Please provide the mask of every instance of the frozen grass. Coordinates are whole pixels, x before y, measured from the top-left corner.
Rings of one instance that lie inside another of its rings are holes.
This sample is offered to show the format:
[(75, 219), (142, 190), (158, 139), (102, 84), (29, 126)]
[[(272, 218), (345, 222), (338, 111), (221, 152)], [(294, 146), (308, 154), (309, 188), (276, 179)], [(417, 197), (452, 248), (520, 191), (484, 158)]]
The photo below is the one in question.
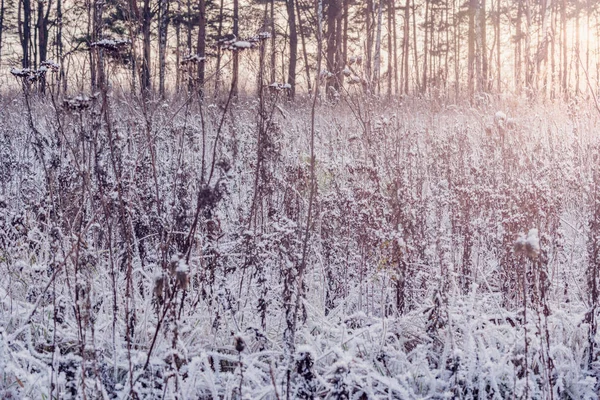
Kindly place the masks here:
[(356, 398), (496, 398), (552, 398), (595, 399), (600, 388), (595, 317), (589, 279), (594, 263), (594, 244), (600, 239), (598, 183), (598, 114), (582, 104), (530, 105), (510, 98), (475, 107), (412, 99), (385, 104), (361, 99), (318, 107), (316, 122), (317, 192), (299, 322), (292, 340), (287, 330), (298, 285), (297, 267), (301, 256), (309, 188), (309, 106), (268, 101), (261, 114), (258, 101), (241, 101), (227, 110), (224, 104), (148, 103), (114, 95), (103, 109), (101, 97), (90, 100), (89, 108), (75, 110), (31, 97), (29, 110), (21, 95), (0, 110), (0, 398), (123, 398)]

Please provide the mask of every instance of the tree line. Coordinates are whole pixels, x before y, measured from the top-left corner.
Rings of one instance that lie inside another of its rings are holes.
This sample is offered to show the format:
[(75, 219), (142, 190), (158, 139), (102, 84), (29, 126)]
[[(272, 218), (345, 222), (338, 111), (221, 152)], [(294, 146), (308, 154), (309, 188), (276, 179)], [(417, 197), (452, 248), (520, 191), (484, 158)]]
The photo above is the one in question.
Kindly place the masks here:
[[(311, 93), (316, 82), (326, 87), (325, 93), (332, 98), (354, 91), (382, 96), (426, 94), (459, 98), (484, 93), (510, 92), (534, 97), (567, 98), (591, 93), (600, 79), (600, 4), (593, 0), (244, 0), (94, 0), (76, 1), (54, 0), (0, 0), (0, 64), (35, 69), (51, 59), (61, 66), (60, 72), (52, 77), (62, 91), (94, 89), (107, 82), (107, 74), (128, 76), (131, 90), (164, 95), (185, 91), (218, 94), (228, 87), (238, 96), (240, 79), (252, 78), (252, 71), (263, 69), (267, 83), (286, 90), (292, 99), (298, 91)], [(316, 71), (317, 25), (322, 23), (324, 69)]]

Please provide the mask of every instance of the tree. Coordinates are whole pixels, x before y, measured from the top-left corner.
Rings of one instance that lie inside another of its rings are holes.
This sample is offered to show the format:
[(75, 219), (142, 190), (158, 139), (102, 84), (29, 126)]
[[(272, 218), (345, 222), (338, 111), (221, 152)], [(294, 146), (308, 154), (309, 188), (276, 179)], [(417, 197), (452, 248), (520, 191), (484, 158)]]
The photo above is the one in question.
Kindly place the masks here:
[(475, 62), (476, 56), (475, 52), (476, 40), (475, 22), (476, 20), (476, 12), (478, 0), (469, 0), (469, 7), (468, 11), (469, 17), (468, 44), (468, 92), (470, 97), (472, 97), (474, 93), (475, 89)]
[(29, 44), (31, 39), (31, 5), (30, 0), (19, 0), (18, 19), (18, 24), (19, 36), (22, 52), (22, 68), (30, 68), (30, 48)]
[(198, 0), (199, 28), (197, 44), (198, 62), (198, 82), (199, 92), (202, 97), (204, 90), (205, 72), (206, 43), (206, 25), (207, 21), (206, 14), (206, 0)]
[[(141, 76), (141, 88), (144, 95), (149, 94), (151, 87), (151, 26), (153, 14), (150, 5), (150, 0), (143, 0), (143, 9), (141, 17), (141, 25), (143, 41), (142, 71)], [(134, 4), (135, 0), (133, 0)]]
[[(232, 81), (232, 85), (231, 89), (233, 98), (238, 96), (238, 86), (239, 64), (239, 55), (238, 51), (233, 51), (233, 60)], [(233, 0), (233, 34), (237, 39), (239, 36), (239, 0)]]
[(290, 101), (294, 99), (296, 90), (296, 71), (297, 57), (298, 41), (296, 25), (295, 6), (295, 0), (286, 0), (286, 6), (288, 18), (289, 36), (289, 40), (290, 48), (289, 53), (288, 76), (288, 84), (290, 85), (289, 94)]
[[(169, 19), (169, 0), (159, 0), (159, 28), (158, 32), (159, 38), (159, 96), (163, 99), (165, 96), (165, 84), (166, 62), (167, 38)], [(201, 4), (204, 1), (200, 0)]]
[(327, 69), (330, 74), (327, 79), (326, 92), (328, 97), (333, 98), (339, 92), (341, 79), (341, 52), (340, 50), (342, 34), (341, 29), (341, 0), (329, 0), (327, 10), (326, 20), (327, 24), (326, 42), (327, 48), (326, 53)]
[(406, 0), (404, 11), (403, 38), (403, 63), (404, 71), (403, 73), (404, 81), (403, 85), (405, 94), (408, 94), (409, 90), (409, 60), (410, 40), (409, 36), (410, 32), (410, 0)]
[(378, 5), (377, 18), (376, 38), (375, 43), (375, 50), (374, 67), (373, 78), (376, 85), (376, 90), (378, 95), (380, 92), (380, 81), (381, 59), (381, 42), (382, 20), (382, 6), (383, 8), (382, 0), (380, 0)]
[(0, 63), (1, 65), (2, 55), (3, 35), (4, 28), (5, 14), (5, 0), (0, 0)]

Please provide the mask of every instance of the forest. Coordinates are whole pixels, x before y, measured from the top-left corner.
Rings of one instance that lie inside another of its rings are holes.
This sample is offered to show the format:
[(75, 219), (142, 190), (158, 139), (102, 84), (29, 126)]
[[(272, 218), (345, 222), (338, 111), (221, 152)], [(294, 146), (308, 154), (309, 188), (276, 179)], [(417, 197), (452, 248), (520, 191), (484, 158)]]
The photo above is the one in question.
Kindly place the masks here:
[(0, 399), (338, 399), (600, 399), (600, 101), (600, 1), (589, 0), (0, 0)]

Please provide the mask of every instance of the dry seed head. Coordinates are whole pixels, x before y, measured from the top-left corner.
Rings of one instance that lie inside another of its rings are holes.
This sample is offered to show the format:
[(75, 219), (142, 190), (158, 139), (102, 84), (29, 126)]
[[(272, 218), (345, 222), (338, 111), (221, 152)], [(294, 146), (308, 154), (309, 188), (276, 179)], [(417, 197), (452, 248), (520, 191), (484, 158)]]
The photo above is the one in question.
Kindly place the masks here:
[(173, 255), (169, 264), (169, 270), (172, 276), (177, 271), (179, 264), (179, 260), (180, 260), (178, 255)]
[(188, 286), (188, 275), (186, 271), (179, 269), (176, 272), (176, 280), (178, 287), (182, 290), (187, 290)]
[(162, 300), (164, 291), (165, 279), (164, 275), (159, 275), (155, 277), (154, 286), (154, 295), (160, 300)]
[(239, 335), (234, 336), (235, 346), (236, 351), (241, 352), (244, 350), (246, 345), (245, 344), (244, 339)]

